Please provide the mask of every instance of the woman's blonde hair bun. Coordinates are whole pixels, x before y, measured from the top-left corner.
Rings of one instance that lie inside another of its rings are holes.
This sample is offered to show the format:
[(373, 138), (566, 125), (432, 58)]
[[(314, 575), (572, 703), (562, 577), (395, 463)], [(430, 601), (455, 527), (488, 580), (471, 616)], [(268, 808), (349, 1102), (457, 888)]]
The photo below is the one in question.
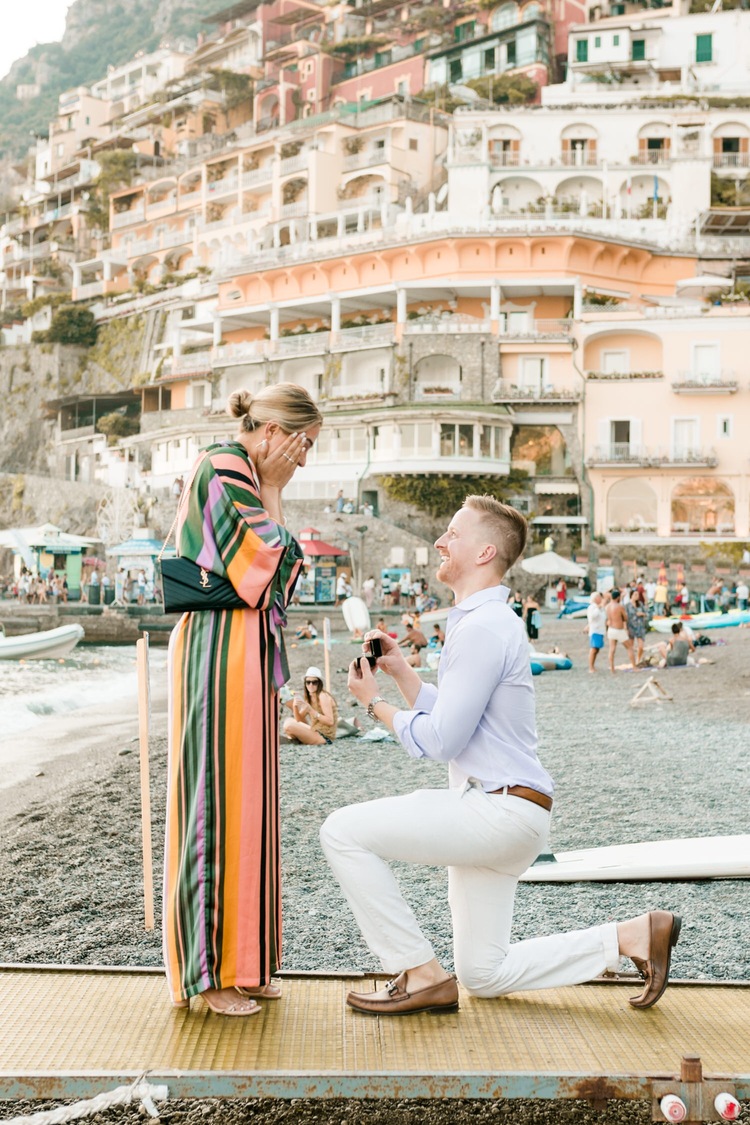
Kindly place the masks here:
[(253, 396), (248, 390), (239, 390), (232, 393), (229, 397), (227, 405), (228, 412), (232, 417), (241, 418), (249, 414), (253, 403)]

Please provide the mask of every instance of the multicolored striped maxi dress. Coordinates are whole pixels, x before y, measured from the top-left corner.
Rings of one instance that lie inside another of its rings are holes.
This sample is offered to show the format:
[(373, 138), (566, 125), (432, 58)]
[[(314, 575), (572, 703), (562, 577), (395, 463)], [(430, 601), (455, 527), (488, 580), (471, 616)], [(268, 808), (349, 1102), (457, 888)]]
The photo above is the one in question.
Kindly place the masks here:
[(278, 783), (278, 690), (288, 678), (282, 632), (287, 605), (301, 566), (302, 554), (296, 540), (264, 511), (255, 470), (241, 442), (229, 442), (208, 447), (182, 504), (177, 539), (180, 554), (230, 581), (250, 608), (186, 613), (172, 633), (169, 651), (169, 751), (163, 920), (164, 954), (168, 982), (173, 999), (185, 999), (207, 989), (267, 984), (281, 962), (281, 915)]

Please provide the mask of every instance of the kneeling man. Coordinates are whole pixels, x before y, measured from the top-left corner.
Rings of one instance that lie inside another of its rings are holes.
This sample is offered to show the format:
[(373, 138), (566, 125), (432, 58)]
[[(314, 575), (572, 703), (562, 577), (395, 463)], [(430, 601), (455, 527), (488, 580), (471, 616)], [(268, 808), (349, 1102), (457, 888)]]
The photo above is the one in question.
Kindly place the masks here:
[(527, 525), (520, 513), (488, 496), (470, 496), (435, 545), (441, 559), (436, 578), (454, 591), (456, 605), (449, 613), (437, 687), (424, 683), (391, 637), (375, 631), (383, 649), (377, 668), (392, 677), (407, 706), (395, 708), (380, 697), (375, 677), (364, 657), (351, 663), (348, 688), (371, 715), (391, 728), (410, 756), (448, 762), (449, 787), (443, 790), (424, 790), (346, 807), (331, 814), (320, 831), (323, 848), (369, 947), (393, 978), (382, 990), (348, 995), (351, 1008), (376, 1015), (401, 1015), (424, 1011), (451, 1011), (458, 1007), (457, 980), (443, 969), (400, 891), (388, 861), (448, 866), (456, 976), (467, 992), (482, 997), (581, 983), (618, 966), (620, 955), (629, 956), (645, 977), (644, 990), (629, 1002), (639, 1009), (653, 1006), (667, 986), (672, 949), (679, 937), (680, 919), (668, 911), (653, 911), (629, 920), (510, 944), (514, 896), (518, 878), (546, 847), (554, 784), (537, 757), (534, 692), (525, 627), (507, 603), (508, 590), (500, 581), (525, 548)]

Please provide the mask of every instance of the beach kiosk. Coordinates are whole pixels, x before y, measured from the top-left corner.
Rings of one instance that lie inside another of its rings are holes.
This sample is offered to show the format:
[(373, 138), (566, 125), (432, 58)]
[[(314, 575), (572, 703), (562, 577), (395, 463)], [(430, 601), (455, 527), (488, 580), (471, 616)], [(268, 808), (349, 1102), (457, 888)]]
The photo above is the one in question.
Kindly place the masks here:
[(304, 573), (300, 578), (295, 592), (301, 604), (334, 604), (336, 600), (336, 581), (339, 568), (350, 563), (348, 551), (326, 542), (321, 538), (321, 532), (313, 527), (308, 527), (300, 530), (298, 539), (304, 554)]
[(14, 577), (18, 579), (24, 566), (35, 575), (46, 578), (50, 571), (66, 578), (70, 599), (75, 600), (80, 598), (83, 556), (99, 543), (99, 539), (68, 534), (54, 524), (46, 523), (35, 527), (8, 529), (0, 532), (0, 546), (12, 550), (14, 557)]
[[(163, 540), (154, 538), (151, 530), (147, 528), (135, 528), (131, 538), (107, 549), (106, 554), (115, 559), (117, 572), (115, 582), (115, 605), (128, 605), (138, 601), (139, 589), (138, 577), (141, 573), (145, 578), (145, 589), (153, 592), (154, 600), (161, 601), (160, 577), (156, 562), (158, 556), (162, 550)], [(173, 557), (176, 551), (170, 545), (164, 552), (164, 557)]]

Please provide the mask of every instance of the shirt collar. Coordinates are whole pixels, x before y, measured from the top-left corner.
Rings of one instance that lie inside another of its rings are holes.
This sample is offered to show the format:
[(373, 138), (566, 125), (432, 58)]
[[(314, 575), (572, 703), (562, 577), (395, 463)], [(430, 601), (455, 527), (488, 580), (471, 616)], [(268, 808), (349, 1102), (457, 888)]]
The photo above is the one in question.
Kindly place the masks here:
[(470, 612), (489, 602), (499, 602), (503, 604), (507, 603), (511, 592), (508, 587), (501, 584), (483, 589), (471, 595), (450, 610), (448, 619)]

